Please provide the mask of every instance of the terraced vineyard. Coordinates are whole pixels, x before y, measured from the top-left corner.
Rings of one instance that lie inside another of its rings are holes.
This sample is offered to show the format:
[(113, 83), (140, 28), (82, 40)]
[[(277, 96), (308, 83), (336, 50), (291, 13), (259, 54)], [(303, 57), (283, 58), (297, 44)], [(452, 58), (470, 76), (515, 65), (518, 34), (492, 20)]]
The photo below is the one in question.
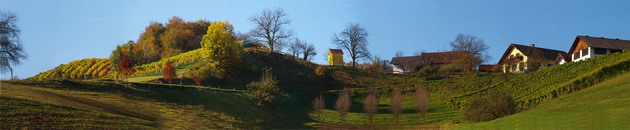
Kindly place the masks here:
[(108, 59), (92, 58), (87, 59), (83, 59), (70, 62), (67, 64), (63, 64), (56, 67), (50, 70), (31, 77), (31, 79), (43, 80), (52, 79), (86, 79), (99, 78), (108, 75), (110, 72), (110, 64)]
[(630, 70), (630, 52), (622, 52), (593, 58), (583, 61), (554, 66), (517, 77), (507, 82), (502, 83), (485, 87), (477, 91), (449, 98), (449, 106), (456, 108), (461, 108), (465, 105), (467, 100), (473, 97), (482, 96), (493, 91), (502, 91), (511, 93), (518, 105), (519, 109), (526, 109), (538, 104), (546, 102), (550, 100), (567, 94), (599, 83)]

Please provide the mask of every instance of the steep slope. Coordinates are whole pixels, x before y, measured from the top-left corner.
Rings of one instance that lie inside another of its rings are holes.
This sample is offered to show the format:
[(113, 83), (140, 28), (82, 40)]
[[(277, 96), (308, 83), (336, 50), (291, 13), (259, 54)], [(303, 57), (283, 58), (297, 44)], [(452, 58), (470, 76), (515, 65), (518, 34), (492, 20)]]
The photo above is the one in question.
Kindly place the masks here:
[(452, 128), (457, 129), (630, 129), (630, 97), (630, 73), (626, 73), (622, 75), (596, 85), (548, 102), (523, 112), (513, 115), (491, 121), (478, 123), (457, 125)]
[(454, 97), (449, 98), (449, 103), (453, 108), (462, 108), (468, 99), (477, 96), (482, 96), (493, 91), (502, 91), (511, 93), (517, 103), (519, 108), (526, 109), (541, 103), (543, 103), (558, 97), (593, 85), (630, 70), (630, 52), (624, 52), (622, 53), (616, 53), (589, 59), (585, 61), (576, 62), (554, 66), (531, 73), (522, 75), (507, 82), (502, 83), (485, 87), (477, 91)]

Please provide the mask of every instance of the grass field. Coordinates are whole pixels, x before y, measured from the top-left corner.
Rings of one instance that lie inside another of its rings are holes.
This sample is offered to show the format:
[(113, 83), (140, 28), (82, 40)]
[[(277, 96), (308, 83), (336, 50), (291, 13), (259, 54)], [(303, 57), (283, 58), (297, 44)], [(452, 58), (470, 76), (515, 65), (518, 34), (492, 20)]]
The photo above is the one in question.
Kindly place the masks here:
[[(236, 91), (213, 89), (204, 89), (188, 87), (170, 87), (152, 84), (133, 84), (133, 87), (125, 87), (106, 81), (10, 81), (2, 83), (1, 94), (0, 117), (0, 123), (3, 128), (21, 128), (58, 128), (63, 129), (86, 128), (134, 128), (184, 129), (237, 128), (301, 128), (306, 127), (300, 122), (306, 119), (294, 119), (301, 116), (293, 116), (289, 117), (284, 113), (277, 113), (270, 109), (257, 106), (246, 94)], [(278, 123), (285, 123), (293, 125), (284, 125)], [(297, 111), (286, 111), (288, 113)]]
[(462, 124), (452, 127), (454, 129), (630, 129), (630, 79), (630, 72), (591, 87), (540, 105), (529, 110), (509, 116), (491, 121), (479, 123)]

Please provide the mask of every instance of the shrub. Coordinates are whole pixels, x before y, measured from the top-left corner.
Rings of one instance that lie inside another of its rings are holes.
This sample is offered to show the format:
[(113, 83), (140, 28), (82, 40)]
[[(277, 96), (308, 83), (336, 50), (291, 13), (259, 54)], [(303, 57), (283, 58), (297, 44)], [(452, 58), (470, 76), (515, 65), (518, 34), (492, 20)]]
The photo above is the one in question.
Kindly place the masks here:
[(422, 88), (417, 88), (415, 93), (416, 99), (416, 109), (417, 111), (423, 118), (426, 117), (427, 113), (428, 113), (429, 103), (428, 91), (427, 90), (425, 87), (420, 87)]
[(315, 113), (319, 116), (322, 109), (323, 110), (325, 106), (324, 102), (325, 104), (324, 97), (321, 95), (319, 95), (319, 96), (315, 98), (312, 102), (312, 104), (311, 104), (313, 109)]
[(277, 80), (272, 76), (271, 72), (271, 68), (265, 68), (261, 77), (260, 81), (254, 81), (247, 85), (248, 90), (252, 92), (253, 96), (259, 100), (258, 105), (262, 105), (266, 104), (271, 103), (273, 99), (277, 96), (282, 94), (282, 90), (277, 86)]
[(349, 110), (351, 106), (352, 101), (351, 98), (351, 93), (350, 89), (346, 88), (344, 88), (340, 93), (335, 105), (335, 108), (340, 116), (340, 117), (342, 121), (345, 120), (345, 117)]
[(373, 121), (373, 117), (376, 113), (378, 109), (377, 108), (378, 103), (377, 98), (377, 93), (375, 88), (370, 88), (370, 91), (369, 89), (366, 99), (365, 97), (364, 108), (364, 112), (367, 114), (369, 122), (372, 123)]
[(504, 92), (494, 92), (489, 95), (485, 97), (476, 98), (472, 99), (468, 103), (464, 109), (464, 119), (475, 122), (487, 121), (499, 118), (513, 114), (516, 112), (516, 105), (510, 95)]
[(417, 76), (422, 77), (423, 77), (427, 78), (434, 75), (438, 72), (439, 67), (435, 66), (428, 66), (424, 67), (418, 70), (417, 75)]
[(402, 93), (401, 89), (397, 88), (394, 88), (392, 91), (391, 103), (390, 107), (390, 111), (391, 111), (393, 116), (397, 123), (398, 123), (398, 120), (403, 111), (402, 105), (403, 101), (401, 93)]
[(459, 72), (463, 72), (464, 70), (462, 66), (457, 64), (449, 64), (447, 65), (443, 65), (439, 67), (438, 73), (443, 74), (443, 75), (448, 77), (449, 76), (454, 75), (454, 74)]

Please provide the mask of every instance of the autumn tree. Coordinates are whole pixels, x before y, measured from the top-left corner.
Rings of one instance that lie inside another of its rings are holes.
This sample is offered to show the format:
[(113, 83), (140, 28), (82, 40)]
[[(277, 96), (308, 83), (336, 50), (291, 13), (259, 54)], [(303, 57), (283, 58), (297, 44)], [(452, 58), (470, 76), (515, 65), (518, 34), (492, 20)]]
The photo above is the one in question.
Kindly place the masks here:
[(366, 29), (362, 27), (357, 23), (348, 23), (343, 31), (339, 34), (334, 34), (332, 38), (333, 43), (339, 47), (344, 49), (347, 50), (347, 51), (350, 56), (352, 60), (352, 67), (356, 67), (356, 63), (357, 59), (364, 58), (369, 58), (370, 56), (370, 52), (369, 52), (367, 47), (368, 43), (367, 39), (368, 33)]
[(335, 104), (335, 108), (337, 111), (342, 121), (344, 121), (347, 114), (350, 108), (352, 103), (351, 94), (351, 90), (347, 88), (344, 88), (340, 93)]
[(285, 44), (281, 41), (288, 38), (292, 35), (292, 32), (286, 30), (286, 25), (290, 24), (290, 20), (286, 18), (288, 14), (281, 8), (277, 8), (272, 10), (268, 9), (263, 10), (259, 15), (252, 16), (249, 20), (254, 23), (256, 27), (250, 32), (255, 37), (263, 38), (270, 49), (272, 53), (274, 50), (275, 52), (274, 48), (280, 48)]
[(171, 82), (177, 78), (177, 74), (176, 74), (174, 66), (170, 60), (168, 60), (163, 66), (162, 76), (164, 80), (168, 83), (170, 87)]
[(197, 86), (201, 86), (202, 81), (211, 77), (219, 77), (217, 72), (214, 66), (212, 66), (207, 63), (199, 63), (190, 68), (185, 70), (184, 75), (185, 78), (192, 79), (194, 83), (195, 82)]
[(271, 72), (271, 68), (263, 68), (263, 73), (259, 81), (255, 81), (248, 84), (247, 86), (248, 90), (252, 93), (255, 98), (259, 100), (260, 101), (256, 104), (263, 106), (264, 104), (268, 104), (271, 103), (274, 98), (282, 94), (282, 90), (277, 86), (278, 81), (272, 76)]
[(137, 44), (141, 44), (139, 45), (143, 46), (138, 48), (141, 49), (145, 52), (143, 53), (145, 58), (143, 62), (144, 63), (148, 63), (156, 61), (159, 61), (161, 58), (162, 49), (162, 45), (160, 40), (160, 36), (163, 34), (164, 30), (164, 26), (162, 23), (156, 22), (151, 22), (150, 25), (145, 28), (145, 30), (140, 36), (137, 42)]
[(402, 93), (401, 89), (397, 88), (394, 88), (392, 91), (392, 95), (391, 99), (390, 110), (392, 113), (392, 115), (396, 121), (398, 123), (400, 115), (402, 114), (403, 110), (402, 106), (403, 100)]
[(22, 44), (20, 38), (20, 31), (17, 25), (18, 18), (16, 14), (11, 12), (0, 12), (0, 73), (10, 72), (10, 76), (14, 78), (13, 71), (13, 66), (21, 64), (23, 60), (27, 58), (26, 54), (24, 53)]
[(454, 51), (464, 51), (469, 53), (461, 58), (466, 65), (468, 69), (469, 67), (468, 71), (475, 66), (477, 66), (482, 63), (489, 60), (490, 56), (487, 53), (487, 49), (488, 51), (489, 47), (485, 42), (484, 40), (475, 36), (466, 34), (461, 34), (461, 33), (457, 35), (453, 41), (448, 44), (452, 47), (453, 52)]
[(126, 83), (127, 81), (128, 83), (127, 78), (130, 76), (135, 72), (135, 68), (134, 70), (133, 66), (128, 59), (128, 57), (124, 52), (121, 56), (121, 58), (118, 65), (119, 65), (119, 70), (120, 74), (124, 77)]
[(427, 117), (429, 106), (429, 101), (428, 92), (426, 88), (424, 87), (419, 87), (421, 88), (417, 88), (415, 93), (414, 93), (416, 100), (416, 109), (420, 116), (424, 118)]
[(372, 123), (373, 121), (373, 116), (377, 113), (378, 109), (377, 93), (375, 88), (370, 88), (365, 99), (364, 104), (364, 112), (366, 113), (368, 117), (369, 123)]
[(241, 61), (241, 49), (242, 41), (240, 41), (234, 36), (233, 27), (226, 21), (224, 22), (215, 22), (210, 25), (207, 30), (207, 34), (203, 36), (203, 40), (201, 41), (201, 45), (203, 48), (208, 50), (208, 53), (205, 57), (212, 66), (216, 66), (219, 72), (224, 74), (228, 76), (234, 74), (238, 71), (238, 67)]

